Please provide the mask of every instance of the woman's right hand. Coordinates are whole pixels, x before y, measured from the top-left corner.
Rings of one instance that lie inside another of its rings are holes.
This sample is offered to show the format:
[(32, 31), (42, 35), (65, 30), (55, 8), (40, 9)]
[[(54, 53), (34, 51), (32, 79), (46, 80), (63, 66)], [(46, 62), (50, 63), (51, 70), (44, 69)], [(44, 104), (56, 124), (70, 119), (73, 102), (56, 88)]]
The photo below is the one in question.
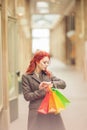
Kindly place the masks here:
[(39, 88), (39, 89), (43, 89), (47, 92), (48, 92), (50, 87), (52, 87), (52, 84), (53, 83), (44, 81), (40, 83)]

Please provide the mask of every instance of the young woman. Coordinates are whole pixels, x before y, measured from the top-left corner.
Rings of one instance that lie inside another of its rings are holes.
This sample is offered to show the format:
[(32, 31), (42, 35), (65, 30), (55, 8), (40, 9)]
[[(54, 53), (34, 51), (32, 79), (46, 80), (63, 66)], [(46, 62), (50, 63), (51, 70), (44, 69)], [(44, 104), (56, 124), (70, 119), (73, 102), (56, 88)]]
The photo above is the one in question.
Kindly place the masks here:
[(53, 85), (55, 88), (64, 89), (66, 85), (64, 81), (52, 75), (47, 69), (48, 66), (50, 61), (50, 57), (49, 53), (43, 51), (39, 51), (35, 53), (35, 54), (31, 60), (28, 68), (26, 72), (22, 77), (22, 80), (23, 94), (26, 101), (29, 101), (29, 108), (28, 125), (28, 130), (65, 130), (65, 128), (61, 117), (60, 114), (58, 114), (56, 115), (51, 113), (49, 114), (43, 115), (45, 114), (38, 113), (38, 111), (37, 111), (43, 99), (48, 91), (49, 91), (48, 86), (52, 87)]

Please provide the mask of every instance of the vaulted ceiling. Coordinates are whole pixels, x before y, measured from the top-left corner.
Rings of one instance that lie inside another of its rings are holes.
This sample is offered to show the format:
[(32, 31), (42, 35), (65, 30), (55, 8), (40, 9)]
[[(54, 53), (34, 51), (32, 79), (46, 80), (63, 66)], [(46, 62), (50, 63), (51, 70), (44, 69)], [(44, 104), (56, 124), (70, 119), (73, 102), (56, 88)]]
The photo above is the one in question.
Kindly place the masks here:
[(60, 15), (66, 14), (64, 15), (68, 14), (68, 13), (71, 9), (74, 4), (75, 4), (75, 0), (30, 0), (31, 6), (31, 14), (40, 14), (41, 13), (46, 14), (44, 13), (49, 14), (62, 14)]
[[(16, 12), (20, 17), (21, 15), (20, 24), (23, 25), (24, 25), (28, 23), (28, 22), (30, 23), (30, 27), (33, 28), (48, 28), (50, 29), (54, 27), (56, 23), (60, 22), (60, 21), (64, 16), (69, 15), (75, 10), (75, 1), (77, 0), (19, 0), (18, 2), (18, 6), (16, 10)], [(25, 8), (26, 6), (28, 10), (27, 11), (25, 15)], [(23, 16), (27, 15), (27, 20), (26, 17)], [(28, 14), (30, 14), (30, 18), (29, 16)]]
[(75, 6), (75, 0), (30, 0), (30, 6), (31, 22), (31, 27), (34, 28), (47, 28), (51, 29), (58, 21), (60, 21), (61, 18), (65, 16), (70, 14), (73, 10)]

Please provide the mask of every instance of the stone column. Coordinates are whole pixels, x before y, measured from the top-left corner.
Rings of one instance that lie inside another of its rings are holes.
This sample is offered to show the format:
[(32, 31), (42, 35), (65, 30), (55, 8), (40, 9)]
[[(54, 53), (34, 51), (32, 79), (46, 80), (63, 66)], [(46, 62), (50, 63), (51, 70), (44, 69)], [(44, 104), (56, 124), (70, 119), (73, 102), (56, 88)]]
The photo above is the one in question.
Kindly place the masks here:
[(7, 0), (1, 0), (2, 8), (2, 14), (1, 18), (2, 22), (2, 77), (3, 83), (2, 81), (3, 93), (3, 107), (0, 117), (1, 120), (0, 123), (1, 121), (0, 126), (0, 130), (9, 130), (9, 111), (8, 96), (8, 77), (7, 79), (8, 75), (7, 77), (8, 73), (8, 58), (7, 60), (8, 56), (7, 49), (8, 51), (7, 46)]

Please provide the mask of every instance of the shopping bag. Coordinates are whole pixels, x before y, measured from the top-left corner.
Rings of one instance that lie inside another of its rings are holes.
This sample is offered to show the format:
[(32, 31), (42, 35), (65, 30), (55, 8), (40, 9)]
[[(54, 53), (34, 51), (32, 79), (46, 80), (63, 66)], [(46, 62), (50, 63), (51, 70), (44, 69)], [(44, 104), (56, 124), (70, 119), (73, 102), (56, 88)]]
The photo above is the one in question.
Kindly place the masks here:
[(40, 113), (47, 114), (48, 113), (49, 101), (49, 94), (48, 92), (42, 101), (38, 109), (39, 114)]
[(66, 107), (70, 102), (61, 92), (59, 92), (57, 88), (52, 88), (52, 90), (57, 96), (60, 100), (62, 104)]
[(56, 104), (53, 94), (53, 93), (50, 89), (49, 94), (49, 100), (48, 113), (53, 113), (57, 111)]
[(55, 92), (53, 90), (52, 94), (53, 92), (54, 102), (55, 100), (56, 109), (55, 114), (60, 113), (60, 111), (65, 109), (65, 107), (58, 96), (57, 96)]
[(38, 107), (38, 112), (45, 114), (49, 113), (53, 113), (56, 114), (60, 113), (60, 111), (65, 109), (66, 105), (70, 103), (70, 101), (60, 92), (59, 91), (57, 88), (52, 88), (54, 87), (50, 88), (49, 87), (49, 91), (44, 98), (41, 103), (39, 109)]

